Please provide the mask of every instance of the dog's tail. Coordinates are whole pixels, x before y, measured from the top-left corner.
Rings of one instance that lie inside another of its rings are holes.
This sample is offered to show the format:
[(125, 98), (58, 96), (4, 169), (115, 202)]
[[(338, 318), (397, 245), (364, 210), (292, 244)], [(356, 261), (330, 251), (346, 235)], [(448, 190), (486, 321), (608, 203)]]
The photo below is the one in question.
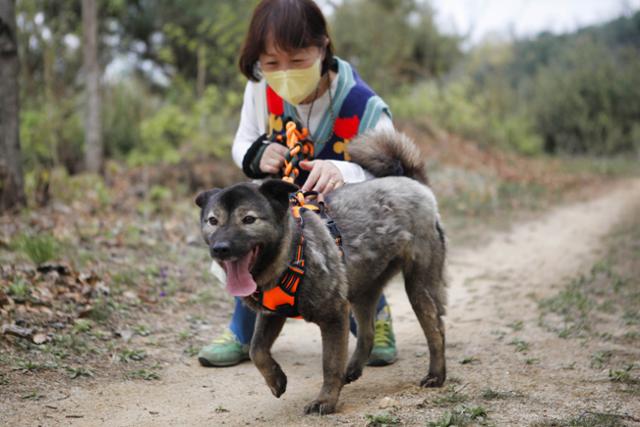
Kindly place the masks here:
[(347, 146), (351, 160), (366, 169), (376, 177), (395, 176), (405, 176), (416, 180), (424, 184), (429, 185), (425, 164), (419, 150), (413, 141), (406, 134), (390, 130), (377, 130), (375, 131), (368, 131), (354, 138)]

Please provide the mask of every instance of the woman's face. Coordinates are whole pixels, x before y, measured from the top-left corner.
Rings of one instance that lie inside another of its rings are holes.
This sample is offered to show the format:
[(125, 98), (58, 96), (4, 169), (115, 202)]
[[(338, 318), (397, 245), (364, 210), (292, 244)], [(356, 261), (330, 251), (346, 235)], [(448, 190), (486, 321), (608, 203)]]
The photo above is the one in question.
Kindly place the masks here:
[(324, 54), (323, 49), (315, 46), (297, 49), (289, 52), (277, 49), (271, 38), (268, 37), (265, 50), (260, 56), (259, 59), (261, 69), (266, 72), (281, 71), (292, 69), (302, 69), (310, 67), (320, 58), (322, 61)]

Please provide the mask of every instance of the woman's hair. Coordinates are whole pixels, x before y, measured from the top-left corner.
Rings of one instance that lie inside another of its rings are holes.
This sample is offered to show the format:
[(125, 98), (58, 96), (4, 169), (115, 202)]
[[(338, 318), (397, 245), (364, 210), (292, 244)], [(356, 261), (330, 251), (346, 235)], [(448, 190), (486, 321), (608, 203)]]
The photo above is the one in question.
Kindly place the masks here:
[(273, 37), (274, 43), (278, 49), (289, 52), (301, 48), (315, 47), (323, 48), (327, 42), (325, 58), (322, 63), (322, 73), (326, 72), (330, 67), (333, 61), (333, 47), (328, 32), (325, 18), (321, 10), (313, 0), (262, 0), (255, 8), (243, 46), (240, 53), (239, 66), (242, 73), (250, 80), (259, 81), (261, 77), (256, 65), (261, 54), (265, 52), (267, 37)]

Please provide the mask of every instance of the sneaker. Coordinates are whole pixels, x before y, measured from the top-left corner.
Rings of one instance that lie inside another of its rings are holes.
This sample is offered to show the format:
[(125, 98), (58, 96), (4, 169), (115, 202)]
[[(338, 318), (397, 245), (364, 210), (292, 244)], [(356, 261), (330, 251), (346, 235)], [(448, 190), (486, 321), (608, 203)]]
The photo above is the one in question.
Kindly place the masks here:
[(230, 330), (227, 330), (213, 341), (213, 343), (202, 348), (198, 355), (198, 359), (201, 365), (209, 367), (213, 366), (220, 367), (232, 366), (249, 359), (249, 345), (243, 345), (238, 339)]
[(397, 351), (395, 343), (395, 338), (392, 327), (392, 324), (389, 306), (387, 304), (378, 314), (375, 323), (374, 345), (367, 364), (369, 366), (385, 366), (394, 363), (397, 358)]

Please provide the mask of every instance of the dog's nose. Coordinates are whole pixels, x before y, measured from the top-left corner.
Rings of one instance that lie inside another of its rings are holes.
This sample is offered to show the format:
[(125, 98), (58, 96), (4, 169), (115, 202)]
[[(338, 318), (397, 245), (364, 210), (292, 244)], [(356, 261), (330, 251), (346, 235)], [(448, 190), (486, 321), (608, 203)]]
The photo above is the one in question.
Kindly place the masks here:
[(227, 240), (222, 242), (215, 242), (211, 249), (212, 255), (218, 258), (223, 258), (230, 255), (230, 244)]

